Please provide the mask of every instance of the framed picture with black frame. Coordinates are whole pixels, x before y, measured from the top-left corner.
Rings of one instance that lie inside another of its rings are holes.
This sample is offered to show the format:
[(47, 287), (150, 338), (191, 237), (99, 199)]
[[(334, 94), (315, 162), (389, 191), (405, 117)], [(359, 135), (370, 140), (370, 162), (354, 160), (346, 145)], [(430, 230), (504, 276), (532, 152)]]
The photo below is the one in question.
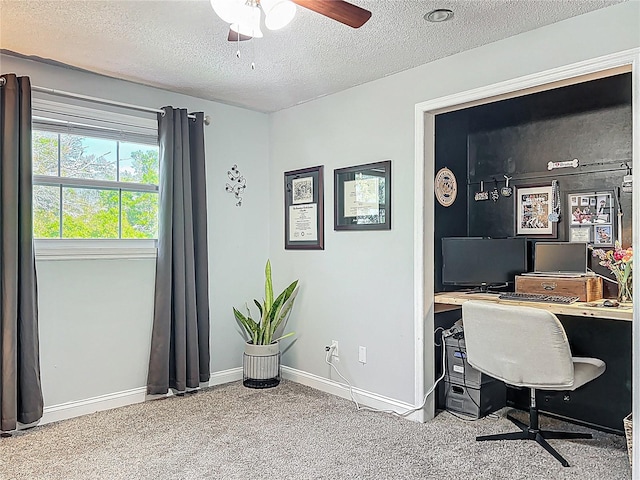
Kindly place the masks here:
[(568, 225), (569, 233), (569, 241), (584, 241), (598, 247), (614, 246), (616, 230), (615, 198), (613, 191), (588, 191), (586, 192), (569, 192), (567, 201), (570, 212)]
[(391, 160), (379, 162), (338, 169), (334, 170), (334, 230), (391, 230)]
[(297, 170), (284, 172), (285, 223), (285, 249), (312, 250), (324, 250), (324, 215), (323, 196), (324, 192), (323, 177), (323, 166), (318, 166)]

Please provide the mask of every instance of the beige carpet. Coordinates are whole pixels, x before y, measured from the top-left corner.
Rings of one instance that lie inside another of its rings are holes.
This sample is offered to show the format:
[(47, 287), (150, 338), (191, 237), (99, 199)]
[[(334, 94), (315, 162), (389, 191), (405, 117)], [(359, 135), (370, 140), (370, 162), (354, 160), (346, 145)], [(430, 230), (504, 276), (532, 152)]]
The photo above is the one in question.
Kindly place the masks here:
[[(474, 442), (475, 435), (515, 430), (506, 418), (487, 418), (467, 423), (444, 412), (423, 425), (389, 415), (355, 410), (351, 402), (292, 382), (284, 382), (274, 389), (254, 390), (235, 382), (185, 396), (144, 403), (43, 426), (0, 439), (0, 479), (62, 479), (69, 480), (110, 479), (456, 479), (537, 479), (622, 480), (631, 478), (624, 437), (595, 432), (593, 440), (551, 440), (572, 466), (565, 468), (533, 442)], [(544, 417), (540, 420), (543, 427), (576, 428)]]

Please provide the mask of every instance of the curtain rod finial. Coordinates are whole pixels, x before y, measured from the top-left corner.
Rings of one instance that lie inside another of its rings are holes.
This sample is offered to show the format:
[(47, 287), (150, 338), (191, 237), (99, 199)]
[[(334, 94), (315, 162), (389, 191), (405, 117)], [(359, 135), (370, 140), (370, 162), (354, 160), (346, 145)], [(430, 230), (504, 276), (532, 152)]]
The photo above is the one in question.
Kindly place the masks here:
[(6, 84), (6, 80), (5, 77), (0, 77), (0, 87), (5, 85)]
[(211, 124), (211, 116), (207, 115), (204, 118), (204, 124), (208, 126), (209, 125)]

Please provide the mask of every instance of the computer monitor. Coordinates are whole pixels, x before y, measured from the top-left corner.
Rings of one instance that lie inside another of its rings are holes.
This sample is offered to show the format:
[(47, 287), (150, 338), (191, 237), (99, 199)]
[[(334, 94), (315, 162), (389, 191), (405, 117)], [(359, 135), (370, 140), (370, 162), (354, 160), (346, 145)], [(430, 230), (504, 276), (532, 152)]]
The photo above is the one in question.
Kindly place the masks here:
[(588, 247), (587, 243), (579, 242), (536, 242), (534, 252), (534, 271), (540, 273), (572, 273), (583, 274), (587, 272), (587, 251)]
[(525, 237), (500, 239), (477, 237), (444, 237), (442, 241), (442, 284), (447, 285), (478, 287), (482, 290), (486, 290), (490, 287), (505, 286), (515, 283), (515, 276), (527, 271), (528, 266), (527, 257), (527, 241)]

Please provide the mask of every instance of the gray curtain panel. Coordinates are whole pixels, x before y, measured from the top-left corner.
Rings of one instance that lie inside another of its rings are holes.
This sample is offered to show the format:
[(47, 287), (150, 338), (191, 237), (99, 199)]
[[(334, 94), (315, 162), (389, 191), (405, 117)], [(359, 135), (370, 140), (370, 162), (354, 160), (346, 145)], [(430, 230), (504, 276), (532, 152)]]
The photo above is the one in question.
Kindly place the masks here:
[(0, 431), (14, 430), (19, 422), (26, 424), (35, 422), (43, 416), (43, 404), (40, 376), (38, 326), (37, 287), (33, 241), (32, 194), (32, 169), (31, 88), (29, 78), (9, 74), (1, 76), (0, 85), (0, 317)]
[(156, 267), (155, 305), (147, 389), (149, 394), (166, 394), (170, 388), (177, 392), (183, 392), (209, 380), (210, 370), (207, 226), (204, 139), (204, 113), (195, 113), (196, 119), (189, 119), (186, 110), (164, 107), (164, 113), (158, 115), (160, 154), (160, 203), (158, 253)]

